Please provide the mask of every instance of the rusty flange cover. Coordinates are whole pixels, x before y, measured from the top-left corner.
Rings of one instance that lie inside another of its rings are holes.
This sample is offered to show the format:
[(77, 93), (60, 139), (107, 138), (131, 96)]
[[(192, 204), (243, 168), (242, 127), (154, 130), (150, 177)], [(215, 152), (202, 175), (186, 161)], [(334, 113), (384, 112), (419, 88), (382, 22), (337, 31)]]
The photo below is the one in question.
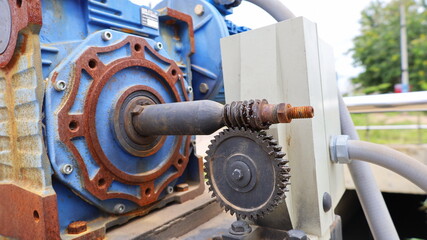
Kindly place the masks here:
[[(148, 104), (164, 102), (163, 97), (151, 84), (161, 87), (170, 102), (189, 101), (184, 82), (183, 73), (175, 62), (164, 57), (155, 50), (149, 42), (143, 38), (134, 36), (127, 36), (111, 45), (103, 47), (89, 47), (76, 58), (67, 89), (60, 94), (65, 94), (57, 112), (57, 129), (60, 141), (64, 144), (77, 163), (79, 169), (71, 174), (79, 174), (80, 185), (99, 200), (116, 199), (125, 199), (142, 206), (155, 202), (166, 187), (183, 174), (189, 160), (191, 136), (178, 136), (162, 137), (154, 144), (152, 149), (140, 154), (130, 151), (122, 145), (123, 151), (127, 151), (132, 157), (139, 157), (141, 165), (151, 160), (143, 156), (153, 159), (157, 156), (166, 159), (158, 162), (156, 167), (145, 172), (132, 172), (117, 166), (120, 161), (125, 162), (129, 159), (113, 159), (107, 152), (106, 139), (100, 139), (99, 131), (116, 131), (116, 138), (118, 138), (115, 123), (118, 109), (126, 98), (139, 91), (147, 93), (153, 100)], [(105, 118), (110, 118), (113, 123), (109, 126), (100, 127), (98, 110), (112, 104), (106, 104), (103, 92), (106, 88), (112, 93), (120, 95), (114, 105)], [(128, 68), (148, 74), (148, 79), (139, 79), (131, 73), (125, 75), (134, 77), (134, 85), (123, 90), (119, 89), (110, 89), (112, 82), (119, 82), (123, 80), (116, 76), (124, 73)], [(115, 189), (111, 190), (112, 183), (122, 186), (139, 187), (133, 195), (128, 192)], [(53, 86), (58, 86), (59, 81), (62, 81), (61, 73), (55, 73), (51, 79)], [(88, 148), (77, 147), (75, 139), (85, 139)], [(168, 149), (157, 153), (163, 146), (165, 141), (163, 138), (175, 139), (169, 142)], [(113, 60), (107, 58), (115, 54), (120, 55), (122, 50), (124, 55)], [(91, 84), (83, 83), (87, 79), (82, 80), (83, 75), (89, 76)], [(90, 170), (93, 160), (98, 167), (96, 171)], [(87, 88), (87, 96), (81, 96), (81, 88)], [(82, 105), (81, 112), (75, 110), (77, 105)], [(74, 183), (70, 180), (67, 185), (74, 187)], [(116, 36), (121, 33), (112, 32)], [(58, 175), (62, 173), (56, 169)], [(54, 160), (54, 164), (58, 161), (64, 160)], [(87, 148), (87, 152), (82, 150)]]
[(9, 63), (13, 56), (14, 51), (16, 47), (18, 36), (19, 31), (20, 31), (29, 25), (33, 24), (41, 26), (42, 24), (41, 4), (40, 0), (0, 0), (0, 25), (2, 25), (0, 28), (0, 68), (4, 67)]

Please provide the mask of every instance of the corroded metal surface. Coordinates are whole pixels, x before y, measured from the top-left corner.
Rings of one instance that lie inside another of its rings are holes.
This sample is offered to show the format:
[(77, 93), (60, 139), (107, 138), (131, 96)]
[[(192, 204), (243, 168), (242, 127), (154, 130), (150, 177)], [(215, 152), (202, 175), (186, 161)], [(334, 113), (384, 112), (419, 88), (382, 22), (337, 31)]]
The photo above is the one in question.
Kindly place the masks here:
[[(26, 1), (18, 0), (20, 1), (12, 0), (8, 0), (10, 9), (10, 14), (11, 24), (9, 42), (6, 48), (0, 55), (0, 68), (4, 68), (11, 60), (14, 54), (15, 49), (17, 45), (19, 32), (25, 28), (30, 25), (36, 25), (40, 27), (42, 23), (41, 6), (40, 0), (30, 0)], [(4, 24), (3, 22), (0, 24)]]
[[(51, 187), (50, 166), (46, 154), (42, 131), (42, 107), (44, 83), (41, 77), (41, 63), (39, 39), (39, 33), (41, 22), (39, 1), (22, 1), (20, 9), (14, 6), (12, 11), (13, 19), (20, 18), (20, 22), (12, 28), (11, 44), (0, 57), (0, 78), (0, 235), (23, 239), (59, 239), (59, 232), (56, 197)], [(36, 23), (26, 28), (27, 23)], [(17, 1), (8, 1), (12, 4), (17, 4)], [(26, 231), (21, 231), (24, 225)], [(16, 39), (19, 31), (20, 38)]]
[(31, 192), (12, 184), (0, 184), (0, 236), (9, 237), (15, 239), (44, 239), (48, 240), (53, 239), (59, 239), (59, 230), (56, 196), (51, 188), (46, 194), (39, 194)]
[(22, 36), (19, 41), (17, 50), (12, 59), (7, 66), (0, 70), (0, 182), (10, 180), (20, 185), (24, 185), (29, 188), (38, 189), (43, 189), (44, 186), (50, 185), (50, 176), (45, 174), (46, 169), (50, 169), (44, 146), (42, 131), (42, 117), (41, 108), (43, 97), (43, 82), (41, 78), (41, 70), (40, 51), (38, 35), (38, 26), (21, 31)]
[[(177, 85), (181, 85), (181, 89), (185, 89), (183, 81), (179, 81), (183, 74), (174, 61), (167, 59), (159, 54), (142, 38), (130, 36), (117, 44), (104, 47), (90, 47), (80, 56), (75, 65), (73, 80), (69, 90), (68, 97), (58, 112), (58, 128), (60, 139), (69, 149), (78, 163), (83, 184), (88, 191), (101, 200), (118, 198), (130, 200), (142, 206), (155, 202), (164, 188), (172, 181), (183, 174), (189, 159), (190, 137), (180, 137), (171, 151), (169, 159), (153, 171), (139, 174), (129, 174), (116, 167), (104, 152), (101, 141), (98, 137), (96, 126), (97, 124), (95, 115), (101, 91), (114, 74), (126, 68), (135, 66), (144, 68), (156, 73), (160, 79), (164, 79), (167, 88), (173, 95), (176, 101), (188, 100), (188, 96), (185, 90), (179, 90), (184, 92), (185, 99), (181, 99)], [(89, 74), (93, 80), (88, 90), (88, 94), (84, 102), (84, 109), (82, 114), (71, 113), (71, 109), (75, 101), (80, 82), (80, 76), (83, 70)], [(91, 178), (88, 173), (86, 164), (79, 151), (71, 140), (78, 137), (85, 137), (91, 155), (100, 167), (99, 171)], [(141, 197), (120, 193), (107, 191), (114, 180), (127, 184), (139, 185)], [(131, 56), (122, 58), (105, 65), (98, 56), (103, 53), (107, 53), (118, 49), (129, 45), (131, 49)], [(154, 55), (171, 66), (166, 73), (162, 68), (151, 61), (147, 60), (145, 54)], [(175, 166), (176, 172), (168, 176), (166, 180), (163, 180), (161, 186), (154, 187), (154, 181), (168, 170), (171, 166)], [(184, 142), (185, 140), (185, 151), (180, 152), (180, 147)], [(51, 80), (54, 84), (57, 79), (55, 76)], [(151, 92), (146, 86), (143, 90)], [(156, 151), (155, 145), (150, 151)], [(134, 89), (130, 92), (139, 91)], [(124, 93), (126, 97), (128, 93)]]

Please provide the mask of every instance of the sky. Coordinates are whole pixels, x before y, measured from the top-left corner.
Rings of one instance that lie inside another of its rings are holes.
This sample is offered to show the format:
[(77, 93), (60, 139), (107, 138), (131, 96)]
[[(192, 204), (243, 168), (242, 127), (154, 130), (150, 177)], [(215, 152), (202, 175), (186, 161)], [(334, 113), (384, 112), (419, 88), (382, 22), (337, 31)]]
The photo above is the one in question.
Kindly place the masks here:
[[(335, 66), (340, 90), (344, 93), (351, 90), (350, 79), (358, 74), (363, 69), (354, 67), (352, 57), (348, 50), (352, 48), (352, 39), (360, 33), (360, 26), (359, 21), (361, 17), (361, 12), (373, 0), (280, 0), (297, 16), (303, 16), (316, 23), (318, 28), (318, 32), (321, 38), (333, 47), (335, 58)], [(231, 20), (236, 24), (242, 26), (246, 26), (254, 29), (275, 23), (275, 20), (262, 10), (253, 4), (243, 1), (241, 5), (234, 9), (234, 13), (226, 18)], [(152, 2), (155, 4), (159, 0), (131, 0), (134, 2)]]

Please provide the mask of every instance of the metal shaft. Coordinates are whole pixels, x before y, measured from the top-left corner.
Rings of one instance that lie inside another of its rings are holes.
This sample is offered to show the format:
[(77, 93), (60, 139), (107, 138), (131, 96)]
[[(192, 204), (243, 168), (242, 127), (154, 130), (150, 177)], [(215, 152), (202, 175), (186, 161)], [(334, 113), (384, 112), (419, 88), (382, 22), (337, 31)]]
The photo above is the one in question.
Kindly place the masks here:
[(279, 104), (270, 104), (265, 100), (238, 101), (225, 105), (209, 100), (203, 100), (201, 101), (183, 102), (153, 105), (139, 106), (134, 109), (133, 124), (136, 131), (142, 136), (163, 135), (208, 135), (225, 126), (232, 127), (246, 128), (256, 130), (268, 129), (271, 124), (280, 123), (288, 123), (297, 118), (313, 118), (313, 108), (309, 106), (303, 107), (292, 107), (291, 105), (283, 103)]

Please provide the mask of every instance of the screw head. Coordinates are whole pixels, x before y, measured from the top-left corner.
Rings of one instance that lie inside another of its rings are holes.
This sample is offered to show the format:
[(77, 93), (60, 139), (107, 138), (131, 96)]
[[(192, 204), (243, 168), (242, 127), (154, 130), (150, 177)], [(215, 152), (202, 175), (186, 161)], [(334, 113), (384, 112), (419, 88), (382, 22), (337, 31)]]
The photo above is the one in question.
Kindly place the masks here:
[(102, 40), (107, 41), (111, 40), (113, 35), (112, 34), (112, 33), (108, 31), (104, 31), (101, 36)]
[(69, 224), (67, 228), (67, 233), (70, 234), (79, 234), (83, 232), (87, 231), (87, 222), (85, 221), (77, 221)]
[(56, 80), (53, 86), (56, 91), (63, 91), (65, 90), (67, 86), (66, 82), (62, 80), (58, 80), (57, 82)]
[(193, 92), (193, 88), (190, 86), (188, 86), (187, 89), (187, 93), (190, 94)]
[(115, 212), (113, 213), (120, 214), (124, 213), (125, 209), (126, 208), (124, 204), (116, 204), (114, 207), (113, 211)]
[(194, 13), (198, 16), (202, 16), (203, 15), (205, 10), (204, 11), (204, 6), (201, 4), (197, 4), (194, 9)]
[(232, 223), (229, 232), (234, 235), (242, 235), (250, 233), (252, 230), (252, 229), (249, 224), (245, 221), (241, 220), (239, 220)]
[(74, 169), (74, 167), (70, 164), (64, 164), (61, 168), (61, 172), (64, 174), (68, 175), (72, 173)]
[(159, 50), (163, 49), (163, 44), (161, 42), (157, 42), (154, 47), (155, 49), (155, 50), (159, 51)]
[(201, 83), (199, 86), (199, 91), (204, 94), (208, 92), (209, 91), (209, 87), (207, 83)]

